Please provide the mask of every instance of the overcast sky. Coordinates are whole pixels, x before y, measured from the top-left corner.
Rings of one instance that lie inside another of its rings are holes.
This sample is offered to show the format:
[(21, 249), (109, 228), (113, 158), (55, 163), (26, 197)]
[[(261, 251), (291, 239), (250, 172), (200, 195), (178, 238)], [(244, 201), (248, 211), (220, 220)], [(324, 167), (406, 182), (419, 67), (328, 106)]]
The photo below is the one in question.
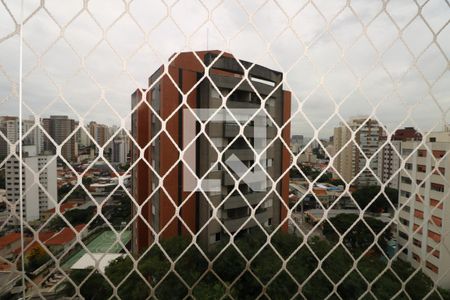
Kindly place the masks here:
[[(373, 115), (389, 129), (406, 126), (416, 126), (421, 130), (442, 129), (443, 120), (448, 123), (447, 111), (450, 103), (449, 55), (450, 51), (450, 5), (444, 0), (416, 1), (423, 6), (420, 15), (416, 2), (403, 0), (391, 1), (383, 8), (382, 1), (353, 0), (348, 7), (345, 1), (271, 1), (247, 0), (203, 1), (159, 1), (137, 0), (133, 1), (91, 0), (84, 9), (81, 1), (46, 0), (41, 7), (39, 1), (25, 0), (24, 14), (23, 83), (24, 115), (45, 116), (52, 114), (68, 114), (75, 118), (84, 118), (86, 124), (92, 120), (108, 124), (120, 124), (121, 117), (129, 125), (130, 95), (137, 87), (145, 88), (148, 77), (176, 51), (218, 49), (233, 53), (238, 58), (260, 64), (284, 72), (284, 88), (292, 91), (293, 134), (314, 135), (315, 129), (322, 128), (317, 134), (321, 137), (328, 137), (341, 120), (357, 115)], [(20, 1), (11, 0), (0, 6), (0, 114), (18, 114), (19, 38), (16, 24), (20, 19)]]

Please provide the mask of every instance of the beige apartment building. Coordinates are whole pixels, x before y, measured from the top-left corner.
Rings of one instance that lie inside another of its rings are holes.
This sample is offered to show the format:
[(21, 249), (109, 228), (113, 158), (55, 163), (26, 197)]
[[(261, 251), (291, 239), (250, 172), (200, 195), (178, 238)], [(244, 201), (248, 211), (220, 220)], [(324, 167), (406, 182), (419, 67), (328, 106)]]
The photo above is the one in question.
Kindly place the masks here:
[[(365, 155), (370, 160), (369, 167), (376, 175), (378, 167), (378, 158), (375, 154), (378, 149), (380, 137), (382, 136), (383, 130), (377, 121), (366, 117), (354, 117), (347, 122), (348, 127), (342, 124), (334, 129), (333, 146), (336, 154), (333, 165), (336, 170), (339, 174), (334, 174), (335, 178), (341, 178), (348, 182), (356, 178), (353, 184), (362, 185), (378, 185), (378, 182), (369, 169), (365, 169), (366, 163)], [(352, 132), (354, 132), (354, 139), (352, 139)], [(358, 173), (363, 170), (361, 174)]]
[(450, 239), (448, 235), (450, 230), (450, 206), (448, 194), (450, 190), (450, 160), (447, 153), (450, 149), (450, 131), (428, 133), (424, 138), (423, 144), (419, 141), (410, 141), (402, 142), (402, 154), (405, 164), (400, 174), (399, 196), (398, 240), (400, 253), (399, 257), (411, 262), (414, 267), (419, 267), (439, 285), (444, 288), (450, 288)]

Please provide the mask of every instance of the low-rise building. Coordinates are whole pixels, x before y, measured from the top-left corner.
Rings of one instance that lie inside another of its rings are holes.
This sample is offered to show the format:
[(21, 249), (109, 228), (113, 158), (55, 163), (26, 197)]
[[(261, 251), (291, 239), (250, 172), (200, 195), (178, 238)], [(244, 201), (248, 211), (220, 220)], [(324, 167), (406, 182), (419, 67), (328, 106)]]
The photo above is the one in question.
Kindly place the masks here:
[(21, 233), (17, 232), (12, 232), (0, 237), (0, 256), (2, 257), (6, 257), (16, 248), (21, 245)]

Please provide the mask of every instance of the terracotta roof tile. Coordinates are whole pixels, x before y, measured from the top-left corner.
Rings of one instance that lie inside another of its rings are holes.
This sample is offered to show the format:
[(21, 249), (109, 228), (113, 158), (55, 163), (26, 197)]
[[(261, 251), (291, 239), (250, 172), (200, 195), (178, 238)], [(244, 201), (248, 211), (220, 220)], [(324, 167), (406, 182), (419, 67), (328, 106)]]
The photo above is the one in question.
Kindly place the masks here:
[[(71, 228), (67, 227), (65, 227), (45, 242), (45, 245), (52, 246), (65, 244), (71, 242), (75, 237), (75, 233)], [(80, 232), (85, 226), (85, 224), (82, 224), (75, 226), (75, 231)]]
[(16, 241), (21, 239), (21, 234), (19, 233), (14, 232), (6, 235), (2, 237), (0, 237), (0, 249), (1, 249), (10, 244)]

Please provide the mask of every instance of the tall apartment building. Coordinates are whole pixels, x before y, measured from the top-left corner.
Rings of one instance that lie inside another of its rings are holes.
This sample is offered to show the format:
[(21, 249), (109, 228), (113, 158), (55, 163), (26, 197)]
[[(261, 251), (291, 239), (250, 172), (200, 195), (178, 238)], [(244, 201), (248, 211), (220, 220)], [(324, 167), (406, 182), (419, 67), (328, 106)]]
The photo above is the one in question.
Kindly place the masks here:
[[(378, 182), (369, 169), (365, 169), (366, 161), (365, 156), (370, 159), (369, 167), (377, 175), (378, 163), (378, 158), (375, 154), (379, 146), (379, 141), (383, 133), (383, 129), (376, 120), (370, 119), (366, 117), (354, 117), (347, 122), (348, 127), (344, 125), (334, 128), (333, 147), (336, 154), (333, 166), (340, 175), (334, 174), (335, 178), (342, 178), (347, 182), (356, 178), (354, 184), (366, 186), (371, 185), (378, 185)], [(356, 133), (352, 141), (352, 132)], [(363, 171), (360, 175), (361, 169)]]
[[(54, 207), (54, 202), (49, 199), (49, 195), (54, 201), (57, 201), (57, 185), (56, 160), (51, 161), (53, 155), (37, 155), (34, 145), (23, 146), (23, 162), (24, 166), (21, 171), (19, 160), (13, 157), (7, 160), (5, 166), (5, 177), (6, 199), (13, 205), (7, 207), (9, 215), (15, 213), (16, 218), (10, 218), (8, 225), (16, 226), (20, 224), (19, 215), (20, 217), (20, 190), (22, 187), (23, 196), (23, 218), (28, 222), (38, 220), (43, 212)], [(43, 187), (45, 191), (35, 181), (35, 175), (40, 171), (38, 178), (39, 182)], [(20, 184), (20, 173), (22, 173), (22, 186)]]
[[(3, 133), (4, 137), (0, 139), (0, 157), (5, 157), (9, 154), (10, 150), (10, 146), (15, 143), (20, 139), (20, 126), (19, 117), (13, 116), (2, 116), (0, 119), (0, 131)], [(22, 145), (35, 145), (37, 154), (43, 152), (43, 135), (41, 131), (36, 128), (32, 129), (35, 124), (34, 119), (22, 119)]]
[[(199, 233), (198, 240), (202, 246), (208, 247), (221, 240), (227, 238), (224, 228), (214, 220), (200, 230), (213, 215), (223, 222), (223, 226), (233, 234), (250, 218), (251, 210), (244, 200), (234, 188), (236, 180), (225, 171), (225, 164), (218, 163), (218, 154), (203, 135), (188, 150), (183, 123), (183, 109), (177, 110), (183, 99), (167, 74), (162, 75), (164, 68), (162, 67), (149, 78), (149, 88), (144, 95), (138, 90), (132, 96), (132, 104), (134, 108), (143, 97), (159, 116), (154, 115), (147, 105), (140, 105), (132, 117), (132, 134), (140, 147), (145, 147), (152, 141), (151, 146), (146, 148), (143, 156), (160, 176), (167, 175), (162, 183), (143, 161), (139, 161), (132, 176), (134, 198), (141, 204), (153, 193), (148, 202), (142, 206), (141, 215), (162, 238), (180, 235), (189, 235), (187, 228), (177, 219), (171, 220), (175, 213), (175, 208), (168, 196), (174, 201), (176, 206), (183, 204), (180, 210), (181, 217), (192, 232)], [(232, 109), (258, 109), (263, 105), (257, 96), (256, 91), (264, 98), (282, 81), (282, 74), (259, 65), (255, 65), (247, 72), (256, 93), (247, 81), (242, 82), (233, 93), (229, 93), (241, 81), (244, 71), (231, 54), (225, 54), (218, 58), (219, 51), (195, 52), (206, 65), (213, 64), (208, 72), (214, 84), (208, 80), (199, 81), (205, 72), (203, 67), (192, 52), (180, 53), (168, 66), (168, 72), (183, 93), (191, 92), (187, 96), (187, 103), (193, 108), (220, 109), (223, 100), (219, 93), (227, 96), (226, 107)], [(239, 189), (255, 210), (255, 218), (245, 224), (240, 232), (255, 230), (257, 225), (255, 219), (263, 226), (277, 225), (284, 220), (286, 212), (280, 201), (287, 201), (289, 175), (285, 175), (275, 187), (282, 199), (269, 191), (273, 188), (269, 186), (265, 191), (254, 191), (242, 180)], [(268, 121), (266, 129), (266, 140), (262, 141), (254, 138), (254, 122), (249, 123), (244, 132), (248, 142), (254, 147), (256, 142), (273, 142), (267, 151), (265, 162), (267, 171), (275, 181), (279, 179), (284, 170), (288, 169), (290, 157), (288, 149), (284, 149), (281, 139), (289, 146), (290, 132), (290, 125), (278, 132), (273, 123)], [(205, 126), (205, 132), (221, 152), (227, 145), (231, 148), (224, 152), (224, 160), (234, 154), (248, 167), (255, 161), (254, 153), (242, 136), (234, 141), (239, 132), (239, 127), (235, 122), (212, 122)], [(207, 179), (217, 180), (221, 183), (214, 192), (205, 193), (215, 207), (211, 207), (203, 193), (186, 191), (183, 180), (186, 175), (183, 162), (177, 162), (179, 153), (172, 141), (185, 151), (191, 151), (190, 163), (195, 162), (195, 172), (198, 177), (205, 175)], [(290, 116), (290, 93), (278, 87), (265, 104), (267, 111), (279, 126), (284, 125)], [(154, 238), (144, 221), (135, 223), (133, 250), (138, 253), (148, 248)], [(140, 154), (137, 148), (132, 147), (132, 161), (138, 160)], [(165, 131), (158, 136), (161, 125), (159, 118), (167, 121)], [(194, 132), (199, 130), (199, 123), (193, 127)], [(244, 66), (251, 66), (249, 62), (241, 61)], [(157, 187), (160, 183), (168, 193)], [(261, 200), (269, 194), (263, 203)], [(228, 196), (227, 200), (221, 203)]]
[(405, 168), (401, 170), (399, 190), (399, 208), (398, 237), (399, 249), (403, 249), (399, 257), (408, 260), (415, 267), (420, 268), (439, 285), (445, 288), (450, 288), (450, 247), (450, 204), (448, 194), (450, 190), (450, 159), (448, 153), (450, 149), (450, 131), (436, 132), (427, 134), (423, 145), (418, 141), (410, 141), (402, 142), (402, 156), (405, 160)]
[(111, 161), (115, 163), (125, 164), (128, 160), (128, 156), (130, 151), (130, 139), (126, 133), (122, 132), (115, 136), (111, 143)]
[[(76, 147), (76, 135), (74, 135), (66, 141), (67, 137), (73, 133), (76, 127), (76, 123), (74, 119), (69, 119), (68, 116), (49, 116), (51, 117), (42, 119), (43, 127), (51, 137), (55, 143), (59, 145), (63, 144), (61, 150), (61, 154), (69, 163), (76, 160), (77, 145)], [(55, 153), (55, 149), (53, 145), (48, 138), (44, 138), (44, 149), (51, 152)]]
[(404, 127), (406, 128), (396, 130), (394, 134), (391, 135), (389, 144), (382, 146), (389, 138), (387, 135), (383, 135), (380, 139), (380, 147), (382, 147), (378, 155), (378, 176), (382, 183), (386, 183), (389, 188), (399, 189), (399, 173), (395, 173), (400, 169), (402, 160), (401, 157), (402, 143), (406, 141), (420, 141), (423, 136), (412, 127)]
[(111, 136), (110, 135), (110, 127), (106, 125), (102, 124), (99, 124), (94, 121), (91, 121), (88, 126), (89, 132), (92, 137), (96, 143), (100, 146), (101, 146), (105, 145), (108, 140)]

